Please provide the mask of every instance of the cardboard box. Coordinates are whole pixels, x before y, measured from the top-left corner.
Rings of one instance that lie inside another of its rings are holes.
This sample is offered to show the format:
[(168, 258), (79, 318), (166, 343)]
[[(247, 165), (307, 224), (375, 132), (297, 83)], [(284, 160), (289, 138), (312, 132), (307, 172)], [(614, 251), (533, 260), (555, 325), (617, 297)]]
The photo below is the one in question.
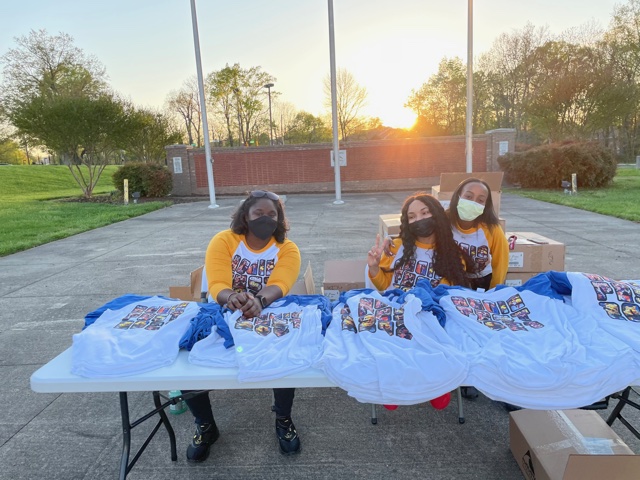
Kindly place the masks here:
[(202, 273), (204, 267), (202, 266), (190, 273), (190, 286), (169, 286), (169, 297), (172, 298), (187, 301), (195, 301), (200, 302), (201, 300)]
[(305, 295), (307, 294), (311, 295), (315, 294), (315, 285), (313, 277), (313, 274), (310, 261), (309, 261), (302, 279), (297, 281), (290, 290), (289, 294), (301, 295)]
[(330, 260), (325, 262), (324, 271), (323, 294), (332, 301), (337, 300), (341, 292), (365, 287), (365, 270), (367, 263), (366, 259), (356, 260)]
[(399, 235), (401, 213), (395, 214), (386, 214), (380, 215), (379, 230), (380, 238), (383, 239), (388, 235), (395, 237)]
[(510, 413), (510, 448), (526, 480), (599, 480), (603, 479), (632, 480), (640, 477), (640, 456), (634, 455), (632, 451), (595, 411), (587, 410), (566, 410), (554, 411), (521, 410)]
[[(202, 266), (190, 273), (190, 286), (173, 286), (169, 287), (169, 297), (181, 300), (190, 301), (195, 301), (199, 302), (203, 301), (202, 294), (203, 290), (202, 281), (202, 274), (204, 267)], [(313, 274), (310, 261), (309, 262), (302, 279), (296, 282), (289, 293), (298, 295), (315, 294), (315, 284), (313, 278)]]
[(563, 271), (565, 267), (565, 245), (562, 243), (531, 232), (506, 232), (507, 238), (516, 235), (515, 247), (509, 251), (509, 263), (508, 272), (545, 272), (551, 270)]
[(527, 281), (534, 276), (539, 274), (541, 272), (507, 272), (506, 278), (504, 284), (508, 286), (515, 287), (522, 286)]

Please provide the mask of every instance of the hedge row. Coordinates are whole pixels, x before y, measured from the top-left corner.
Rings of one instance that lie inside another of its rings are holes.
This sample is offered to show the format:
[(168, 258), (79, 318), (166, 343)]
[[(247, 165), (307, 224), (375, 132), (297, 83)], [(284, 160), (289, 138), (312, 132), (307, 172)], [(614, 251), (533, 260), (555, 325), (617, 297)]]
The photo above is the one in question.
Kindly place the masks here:
[(129, 163), (119, 168), (112, 176), (113, 183), (115, 188), (124, 194), (124, 180), (128, 179), (128, 184), (129, 196), (134, 192), (140, 192), (141, 197), (163, 197), (169, 194), (172, 189), (172, 173), (165, 167), (160, 165), (140, 163)]
[(563, 180), (570, 180), (573, 173), (577, 174), (578, 187), (600, 187), (609, 185), (612, 181), (615, 174), (617, 165), (614, 157), (609, 150), (594, 142), (583, 143), (571, 142), (565, 142), (560, 144), (544, 145), (524, 151), (512, 153), (499, 157), (498, 161), (508, 182), (519, 184), (524, 188), (560, 188)]

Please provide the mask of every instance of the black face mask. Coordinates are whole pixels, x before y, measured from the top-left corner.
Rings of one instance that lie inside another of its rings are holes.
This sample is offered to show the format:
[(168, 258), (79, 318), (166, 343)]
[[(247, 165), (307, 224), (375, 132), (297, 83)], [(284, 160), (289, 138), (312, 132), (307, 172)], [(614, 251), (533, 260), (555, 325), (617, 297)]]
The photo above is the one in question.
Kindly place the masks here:
[(265, 240), (272, 236), (276, 229), (278, 225), (277, 221), (265, 215), (253, 220), (248, 221), (248, 227), (251, 233), (252, 233), (261, 240)]
[(409, 224), (409, 230), (414, 236), (419, 237), (427, 237), (431, 236), (434, 232), (435, 228), (435, 222), (433, 218), (429, 217), (414, 222)]

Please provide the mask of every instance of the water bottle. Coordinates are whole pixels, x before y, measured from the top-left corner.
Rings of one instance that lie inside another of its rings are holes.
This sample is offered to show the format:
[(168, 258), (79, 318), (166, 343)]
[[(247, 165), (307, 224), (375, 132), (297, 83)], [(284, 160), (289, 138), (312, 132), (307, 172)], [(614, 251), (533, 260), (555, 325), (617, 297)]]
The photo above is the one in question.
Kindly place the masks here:
[[(169, 413), (177, 415), (186, 412), (188, 408), (185, 401), (181, 399), (175, 403), (169, 406)], [(169, 398), (173, 398), (181, 396), (182, 394), (180, 390), (173, 390), (169, 392)]]

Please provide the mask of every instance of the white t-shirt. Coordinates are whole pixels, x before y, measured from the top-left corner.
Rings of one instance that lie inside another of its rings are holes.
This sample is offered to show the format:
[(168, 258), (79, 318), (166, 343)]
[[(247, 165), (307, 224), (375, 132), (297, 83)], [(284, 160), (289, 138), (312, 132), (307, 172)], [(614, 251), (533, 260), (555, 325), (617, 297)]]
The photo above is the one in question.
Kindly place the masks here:
[(629, 347), (601, 330), (593, 319), (583, 315), (561, 301), (527, 290), (509, 287), (487, 292), (477, 292), (466, 289), (451, 288), (440, 300), (440, 304), (445, 310), (448, 319), (444, 328), (461, 350), (467, 353), (470, 366), (469, 377), (464, 383), (475, 386), (490, 398), (533, 409), (551, 409), (578, 408), (592, 403), (628, 385), (633, 368)]
[(73, 335), (72, 354), (72, 373), (87, 377), (105, 377), (131, 375), (145, 372), (173, 363), (178, 355), (180, 339), (188, 328), (190, 320), (198, 314), (199, 310), (197, 303), (165, 299), (156, 296), (127, 305), (117, 310), (107, 310), (81, 333)]
[(238, 380), (246, 382), (276, 379), (304, 370), (315, 365), (322, 353), (322, 328), (321, 313), (316, 305), (303, 306), (293, 303), (283, 306), (276, 302), (262, 311), (260, 316), (247, 319), (241, 316), (241, 311), (225, 313), (224, 317), (233, 336), (236, 361), (239, 369)]
[(327, 331), (322, 364), (327, 376), (361, 402), (407, 405), (428, 401), (456, 388), (466, 377), (468, 366), (463, 354), (457, 350), (440, 325), (436, 317), (430, 311), (423, 311), (420, 300), (412, 295), (407, 296), (406, 303), (400, 304), (374, 291), (367, 291), (352, 296), (334, 308), (333, 320)]

